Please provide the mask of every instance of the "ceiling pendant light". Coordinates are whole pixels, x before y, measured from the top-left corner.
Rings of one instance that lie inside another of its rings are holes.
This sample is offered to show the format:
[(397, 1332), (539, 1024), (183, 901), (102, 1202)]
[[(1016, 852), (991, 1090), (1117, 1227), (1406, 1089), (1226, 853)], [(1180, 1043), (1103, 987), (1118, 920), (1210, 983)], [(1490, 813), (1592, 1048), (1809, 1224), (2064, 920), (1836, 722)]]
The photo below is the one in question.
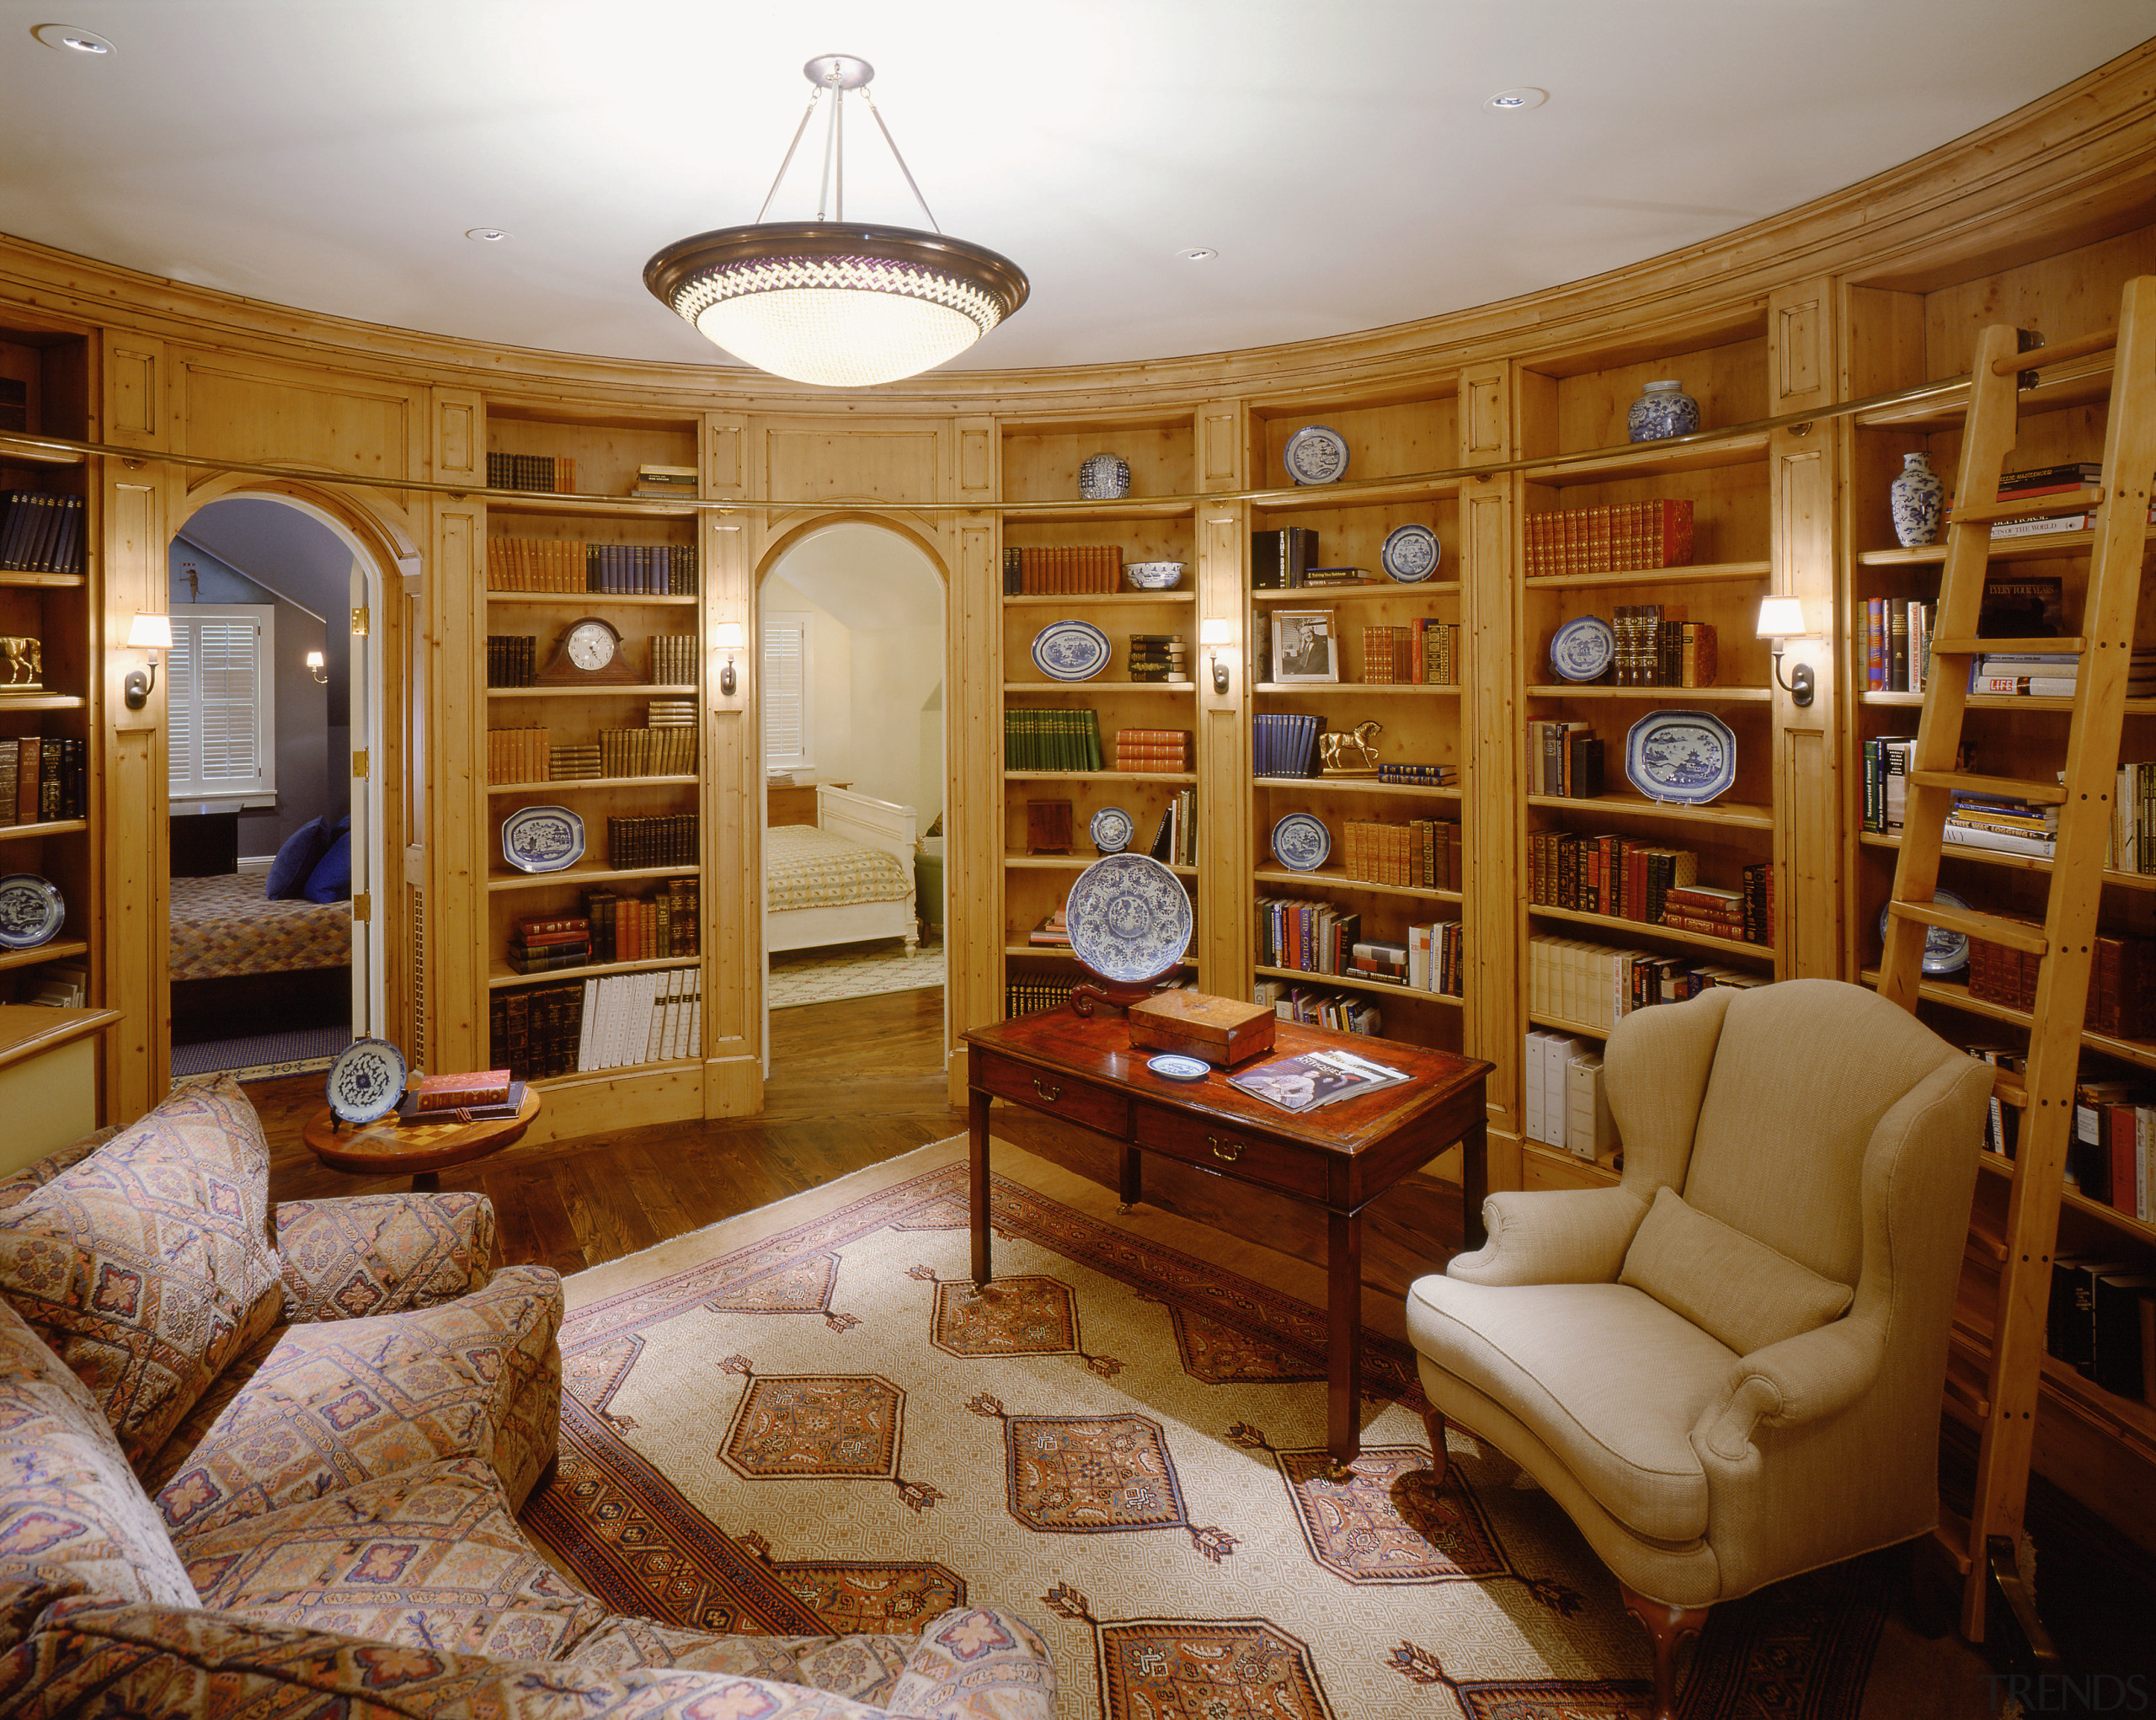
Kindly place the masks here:
[[(843, 106), (847, 93), (858, 90), (932, 229), (936, 223), (867, 89), (874, 69), (858, 57), (834, 55), (811, 59), (803, 69), (815, 90), (755, 224), (715, 230), (674, 243), (646, 264), (643, 278), (652, 292), (712, 341), (758, 369), (797, 382), (835, 387), (869, 386), (919, 373), (953, 359), (1020, 307), (1030, 291), (1023, 271), (997, 253), (936, 231), (846, 222), (844, 203)], [(829, 100), (822, 186), (815, 222), (763, 224), (763, 219), (819, 103)], [(835, 188), (835, 209), (825, 200)]]

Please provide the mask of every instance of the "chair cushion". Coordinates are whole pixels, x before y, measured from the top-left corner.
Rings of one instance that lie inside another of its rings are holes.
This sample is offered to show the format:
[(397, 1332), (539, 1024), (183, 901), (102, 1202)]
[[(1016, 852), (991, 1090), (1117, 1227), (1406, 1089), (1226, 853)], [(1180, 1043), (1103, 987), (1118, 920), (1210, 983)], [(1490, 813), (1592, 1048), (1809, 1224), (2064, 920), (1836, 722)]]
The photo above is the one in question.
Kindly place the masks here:
[(1708, 1482), (1689, 1437), (1693, 1424), (1726, 1380), (1736, 1355), (1716, 1339), (1641, 1290), (1619, 1284), (1485, 1286), (1431, 1275), (1412, 1284), (1407, 1295), (1408, 1335), (1421, 1354), (1510, 1411), (1559, 1456), (1586, 1489), (1619, 1521), (1640, 1536), (1670, 1543), (1689, 1542), (1705, 1533)]
[(1839, 1318), (1852, 1301), (1851, 1287), (1825, 1278), (1720, 1221), (1691, 1208), (1675, 1191), (1664, 1184), (1629, 1247), (1619, 1282), (1636, 1287), (1706, 1331), (1741, 1356)]
[(265, 1242), (268, 1152), (255, 1112), (234, 1079), (187, 1084), (87, 1158), (0, 1213), (0, 1292), (91, 1389), (133, 1465), (147, 1461), (232, 1356), (277, 1321), (283, 1297), (277, 1263)]
[(40, 1584), (55, 1589), (189, 1607), (200, 1603), (156, 1511), (129, 1465), (99, 1405), (74, 1374), (5, 1302), (0, 1302), (0, 1583)]

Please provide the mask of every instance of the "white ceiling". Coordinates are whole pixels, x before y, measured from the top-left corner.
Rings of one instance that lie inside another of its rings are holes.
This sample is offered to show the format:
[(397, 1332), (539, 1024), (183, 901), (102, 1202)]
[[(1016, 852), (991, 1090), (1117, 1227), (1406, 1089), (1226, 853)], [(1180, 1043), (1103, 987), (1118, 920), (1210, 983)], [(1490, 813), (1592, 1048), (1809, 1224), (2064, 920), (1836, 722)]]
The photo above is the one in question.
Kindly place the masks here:
[[(1528, 292), (1693, 243), (1842, 187), (1964, 134), (2128, 50), (2156, 28), (2151, 0), (0, 0), (0, 231), (152, 274), (382, 324), (548, 350), (705, 364), (715, 352), (641, 286), (644, 259), (678, 237), (753, 219), (808, 99), (802, 61), (835, 51), (873, 61), (877, 103), (942, 227), (1013, 258), (1032, 278), (1031, 302), (957, 364), (991, 368), (1100, 362), (1229, 350), (1373, 328)], [(848, 111), (850, 217), (921, 224), (871, 126)], [(48, 50), (30, 32), (50, 19), (101, 33), (118, 48), (104, 58)], [(813, 216), (817, 153), (807, 142), (771, 218)], [(1546, 105), (1505, 115), (1483, 105), (1492, 93), (1524, 84), (1547, 89)], [(491, 246), (463, 237), (488, 225), (514, 236)]]

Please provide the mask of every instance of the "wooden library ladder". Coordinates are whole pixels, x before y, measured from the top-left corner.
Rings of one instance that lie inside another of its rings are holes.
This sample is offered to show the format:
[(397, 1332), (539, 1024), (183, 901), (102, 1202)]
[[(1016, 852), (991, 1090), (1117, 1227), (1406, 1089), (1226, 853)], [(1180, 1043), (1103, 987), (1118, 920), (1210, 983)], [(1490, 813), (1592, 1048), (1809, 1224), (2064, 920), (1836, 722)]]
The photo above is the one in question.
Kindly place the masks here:
[[(1966, 1525), (1943, 1517), (1939, 1536), (1966, 1578), (1961, 1627), (1969, 1641), (1983, 1639), (1988, 1581), (1996, 1580), (2036, 1652), (2048, 1659), (2050, 1646), (2016, 1569), (2039, 1396), (2052, 1255), (2073, 1114), (2080, 1042), (2115, 788), (2156, 449), (2156, 275), (2127, 283), (2116, 330), (2033, 352), (2036, 341), (2004, 324), (1983, 331), (1973, 370), (1919, 732), (1906, 780), (1906, 809), (1880, 982), (1881, 994), (1913, 1012), (1919, 994), (1923, 941), (1935, 926), (2040, 957), (1993, 1338), (1972, 1509)], [(1945, 820), (1956, 790), (2007, 796), (2059, 809), (2043, 926), (1934, 904)], [(1983, 652), (2069, 654), (2079, 657), (2059, 779), (2024, 781), (1957, 771), (1971, 660)], [(2096, 511), (2080, 637), (2061, 638), (1977, 638), (1993, 521)], [(2033, 365), (2051, 366), (2111, 349), (2115, 357), (2100, 485), (2038, 499), (1996, 500), (2003, 463), (2017, 439), (2019, 390), (2034, 383)]]

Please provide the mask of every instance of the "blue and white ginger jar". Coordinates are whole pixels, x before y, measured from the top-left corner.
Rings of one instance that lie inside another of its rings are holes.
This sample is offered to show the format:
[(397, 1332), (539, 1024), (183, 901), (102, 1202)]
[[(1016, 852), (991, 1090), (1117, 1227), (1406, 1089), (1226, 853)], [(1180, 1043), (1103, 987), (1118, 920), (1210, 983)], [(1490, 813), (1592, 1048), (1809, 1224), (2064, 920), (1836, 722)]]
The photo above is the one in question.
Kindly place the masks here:
[(1890, 505), (1892, 521), (1899, 543), (1905, 548), (1929, 545), (1936, 542), (1942, 519), (1945, 494), (1943, 483), (1929, 467), (1927, 452), (1919, 451), (1904, 454), (1904, 470), (1890, 485)]
[(1080, 499), (1097, 501), (1119, 499), (1130, 494), (1130, 472), (1126, 460), (1111, 452), (1100, 452), (1082, 461), (1079, 474)]
[(1641, 443), (1694, 434), (1701, 427), (1701, 414), (1698, 402), (1684, 392), (1679, 380), (1665, 380), (1646, 382), (1641, 396), (1631, 404), (1628, 413), (1628, 437), (1630, 443)]

